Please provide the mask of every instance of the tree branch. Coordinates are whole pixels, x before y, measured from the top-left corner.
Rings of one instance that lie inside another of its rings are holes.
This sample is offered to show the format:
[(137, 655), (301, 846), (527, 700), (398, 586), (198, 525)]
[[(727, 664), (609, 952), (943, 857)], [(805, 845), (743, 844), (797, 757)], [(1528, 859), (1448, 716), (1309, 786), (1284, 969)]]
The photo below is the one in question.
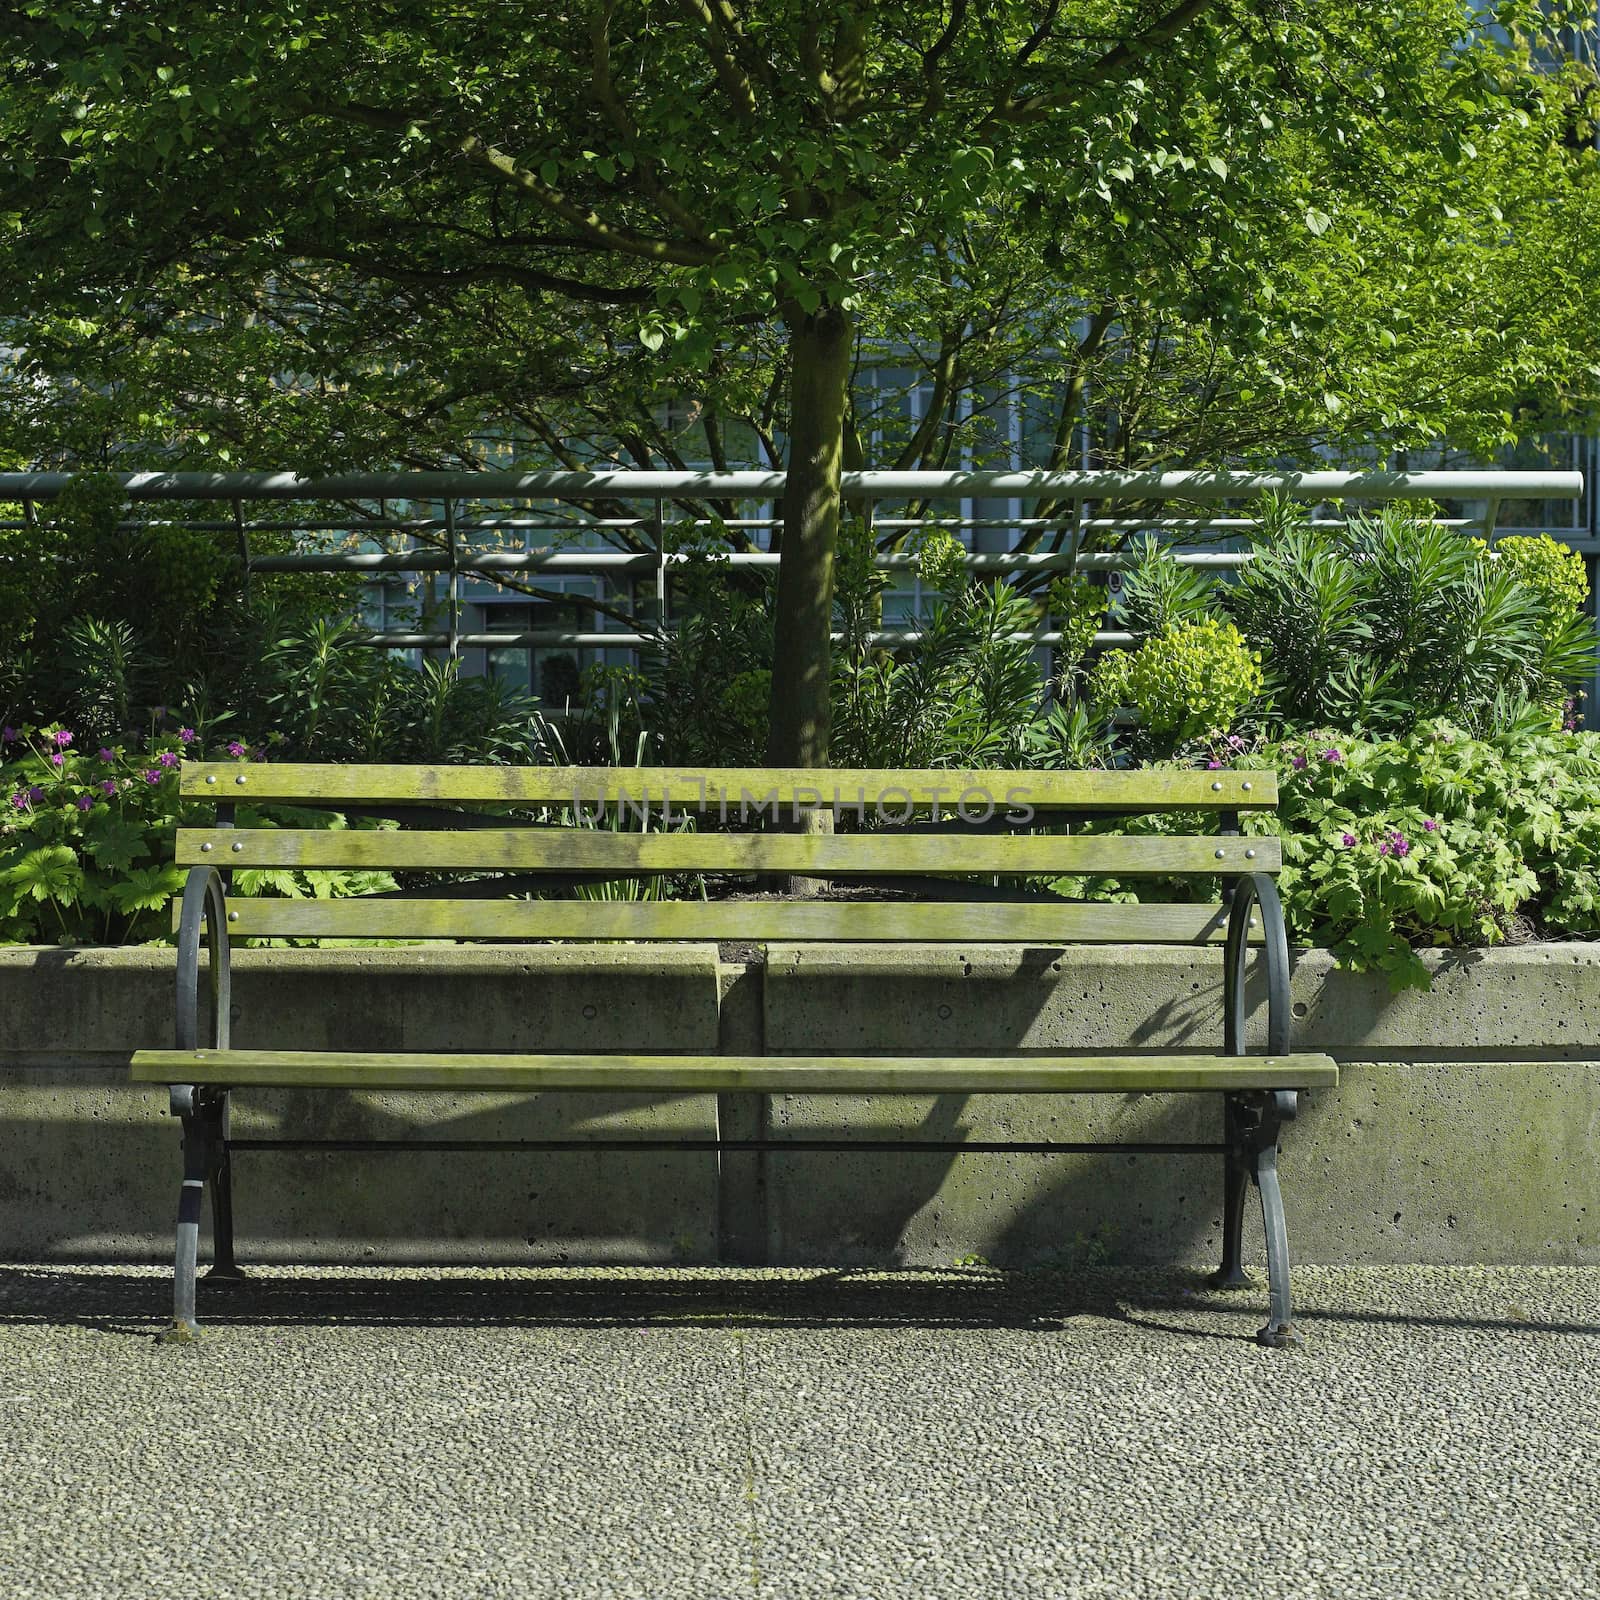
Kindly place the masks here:
[(1221, 4), (1223, 0), (1184, 0), (1141, 32), (1119, 43), (1096, 60), (1085, 72), (1074, 77), (1069, 91), (1052, 90), (1018, 100), (1009, 99), (986, 118), (986, 124), (997, 120), (1018, 123), (1035, 121), (1070, 103), (1075, 96), (1073, 92), (1087, 84), (1099, 83), (1127, 69), (1154, 50), (1171, 42), (1200, 17)]
[(576, 228), (589, 247), (651, 260), (689, 266), (709, 265), (719, 258), (717, 251), (702, 243), (675, 244), (608, 223), (592, 210), (588, 210), (501, 150), (474, 134), (460, 135), (436, 130), (438, 118), (353, 102), (321, 106), (305, 102), (307, 113), (320, 113), (392, 133), (426, 130), (437, 146), (454, 150), (469, 162), (488, 168)]
[(700, 24), (699, 38), (739, 121), (747, 127), (753, 125), (757, 117), (758, 101), (749, 78), (729, 47), (724, 23), (727, 19), (714, 10), (707, 0), (680, 0), (680, 7), (691, 20)]
[(660, 180), (656, 165), (642, 146), (637, 126), (616, 91), (610, 68), (609, 27), (616, 0), (609, 0), (590, 20), (592, 64), (591, 82), (596, 100), (613, 127), (632, 148), (635, 174), (641, 187), (667, 219), (676, 223), (692, 240), (710, 247), (710, 231), (671, 194)]
[(719, 251), (700, 243), (676, 244), (608, 224), (593, 211), (585, 209), (501, 150), (470, 134), (456, 141), (456, 148), (468, 161), (487, 167), (534, 197), (549, 210), (573, 226), (597, 248), (655, 261), (690, 266), (708, 265), (719, 259)]
[(947, 24), (933, 44), (923, 55), (921, 69), (927, 88), (924, 99), (924, 109), (931, 112), (943, 104), (943, 89), (939, 79), (939, 62), (952, 46), (965, 20), (968, 0), (952, 0), (951, 14)]

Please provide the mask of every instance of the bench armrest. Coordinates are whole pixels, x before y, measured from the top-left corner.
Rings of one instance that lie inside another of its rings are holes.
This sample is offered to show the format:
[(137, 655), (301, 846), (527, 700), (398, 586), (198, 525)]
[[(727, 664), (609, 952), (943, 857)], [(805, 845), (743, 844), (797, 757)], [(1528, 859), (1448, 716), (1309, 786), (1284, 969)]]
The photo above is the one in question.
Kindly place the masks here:
[(226, 922), (225, 898), (221, 876), (213, 866), (194, 866), (188, 874), (183, 895), (178, 935), (176, 989), (176, 1048), (182, 1050), (199, 1049), (199, 954), (201, 929), (204, 924), (209, 962), (209, 984), (213, 1016), (213, 1047), (220, 1050), (229, 1048), (231, 1012), (231, 955)]
[(1267, 1053), (1282, 1056), (1292, 1051), (1288, 945), (1284, 918), (1277, 886), (1269, 875), (1257, 873), (1241, 876), (1233, 886), (1225, 953), (1224, 1016), (1224, 1049), (1229, 1055), (1246, 1056), (1246, 968), (1249, 948), (1248, 937), (1253, 911), (1260, 910), (1267, 981), (1268, 1019)]

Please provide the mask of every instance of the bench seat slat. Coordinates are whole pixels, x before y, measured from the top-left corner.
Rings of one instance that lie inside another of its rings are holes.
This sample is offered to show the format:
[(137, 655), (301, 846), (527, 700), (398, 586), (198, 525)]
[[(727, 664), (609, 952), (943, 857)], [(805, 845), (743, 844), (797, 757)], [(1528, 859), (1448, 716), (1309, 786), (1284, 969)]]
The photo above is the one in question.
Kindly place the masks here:
[[(415, 899), (365, 896), (342, 899), (232, 898), (227, 901), (228, 931), (234, 937), (527, 940), (624, 940), (931, 942), (1220, 944), (1226, 933), (1226, 910), (1219, 904), (1033, 902), (795, 901), (770, 900), (674, 901)], [(1260, 942), (1259, 926), (1250, 936)]]
[(293, 763), (184, 762), (179, 776), (183, 797), (234, 801), (548, 804), (571, 807), (575, 802), (685, 807), (726, 804), (735, 821), (742, 799), (752, 805), (769, 796), (775, 805), (831, 805), (900, 807), (939, 804), (949, 812), (965, 791), (973, 809), (985, 798), (1001, 812), (1015, 807), (1117, 812), (1272, 808), (1277, 802), (1277, 778), (1272, 771), (1161, 769), (1097, 771), (985, 771), (724, 768), (714, 769), (378, 765)]
[(1280, 870), (1279, 840), (1265, 837), (1180, 836), (859, 834), (827, 836), (777, 833), (630, 833), (568, 828), (520, 828), (443, 831), (180, 828), (175, 856), (179, 865), (218, 863), (237, 869), (258, 867), (558, 871), (792, 873), (819, 875), (956, 873), (1150, 875)]
[(135, 1081), (260, 1087), (301, 1086), (389, 1089), (613, 1090), (678, 1092), (861, 1093), (1186, 1091), (1317, 1087), (1337, 1083), (1337, 1065), (1326, 1055), (1303, 1053), (1262, 1058), (1193, 1054), (1069, 1056), (1044, 1051), (928, 1058), (866, 1055), (800, 1056), (381, 1054), (239, 1050), (139, 1051), (132, 1060)]

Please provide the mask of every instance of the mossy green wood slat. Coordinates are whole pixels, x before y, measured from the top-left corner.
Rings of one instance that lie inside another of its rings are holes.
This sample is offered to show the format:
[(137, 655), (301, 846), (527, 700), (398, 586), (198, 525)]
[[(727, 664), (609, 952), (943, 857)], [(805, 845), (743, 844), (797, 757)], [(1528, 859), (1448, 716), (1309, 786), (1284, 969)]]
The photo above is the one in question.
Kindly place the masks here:
[(367, 1088), (704, 1091), (925, 1093), (1186, 1091), (1324, 1086), (1337, 1083), (1336, 1063), (1321, 1054), (1295, 1054), (1264, 1058), (1194, 1055), (1113, 1055), (1076, 1058), (1045, 1053), (923, 1058), (858, 1056), (801, 1057), (759, 1056), (404, 1054), (235, 1050), (227, 1051), (140, 1051), (133, 1056), (132, 1077), (145, 1082)]
[(860, 834), (827, 836), (778, 833), (618, 833), (578, 828), (479, 829), (455, 831), (228, 829), (178, 829), (176, 857), (180, 865), (210, 862), (238, 868), (265, 867), (403, 869), (614, 870), (621, 874), (693, 871), (798, 873), (822, 875), (979, 873), (1148, 875), (1278, 871), (1281, 857), (1277, 839), (1177, 836)]
[(250, 801), (519, 803), (562, 806), (628, 803), (658, 811), (666, 802), (680, 810), (706, 806), (735, 820), (778, 805), (881, 809), (890, 821), (906, 809), (937, 803), (952, 812), (965, 795), (969, 815), (1024, 807), (1096, 811), (1161, 811), (1175, 809), (1264, 809), (1277, 804), (1277, 775), (1269, 771), (1154, 769), (1119, 771), (971, 771), (834, 769), (529, 767), (184, 762), (180, 775), (180, 793), (186, 797)]
[(893, 942), (898, 941), (1028, 943), (1051, 945), (1082, 943), (1214, 944), (1225, 937), (1226, 912), (1217, 904), (996, 903), (880, 901), (778, 901), (640, 902), (589, 900), (449, 900), (360, 897), (330, 900), (265, 898), (228, 900), (229, 933), (235, 937), (318, 937), (412, 939), (700, 940)]

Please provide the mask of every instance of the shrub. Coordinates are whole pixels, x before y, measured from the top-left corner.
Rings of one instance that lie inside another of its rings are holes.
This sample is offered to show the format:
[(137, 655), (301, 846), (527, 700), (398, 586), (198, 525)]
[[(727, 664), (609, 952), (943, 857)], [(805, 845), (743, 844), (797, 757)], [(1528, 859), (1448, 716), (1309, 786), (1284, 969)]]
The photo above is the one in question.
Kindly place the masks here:
[(1376, 736), (1403, 734), (1430, 719), (1446, 719), (1476, 734), (1548, 731), (1559, 725), (1569, 685), (1594, 671), (1593, 641), (1576, 608), (1582, 597), (1569, 562), (1552, 540), (1503, 540), (1501, 561), (1483, 560), (1483, 546), (1404, 507), (1390, 507), (1337, 528), (1312, 528), (1303, 508), (1278, 500), (1264, 505), (1255, 555), (1236, 583), (1219, 591), (1219, 600), (1266, 659), (1268, 693), (1274, 714), (1289, 726), (1329, 727)]
[(1281, 772), (1277, 827), (1284, 839), (1283, 892), (1292, 939), (1331, 946), (1350, 966), (1386, 972), (1397, 986), (1427, 984), (1427, 971), (1415, 953), (1418, 946), (1489, 945), (1538, 936), (1591, 935), (1600, 931), (1600, 735), (1563, 733), (1478, 739), (1446, 723), (1430, 723), (1403, 738), (1368, 742), (1331, 735), (1302, 736), (1260, 752)]
[(1233, 624), (1214, 618), (1175, 623), (1145, 641), (1134, 655), (1128, 674), (1129, 694), (1146, 730), (1180, 741), (1226, 733), (1263, 686), (1259, 652), (1252, 651)]
[(1503, 564), (1507, 565), (1521, 583), (1532, 590), (1541, 600), (1540, 634), (1549, 643), (1555, 642), (1569, 626), (1579, 619), (1590, 590), (1583, 557), (1547, 534), (1536, 536), (1510, 536), (1499, 541), (1493, 552)]
[[(181, 756), (199, 749), (193, 729), (112, 746), (82, 747), (71, 730), (55, 727), (0, 730), (0, 943), (118, 944), (169, 939), (171, 899), (182, 890), (187, 871), (172, 864), (180, 808), (176, 778)], [(238, 872), (236, 881), (243, 892), (322, 898), (394, 888), (389, 874), (348, 870), (282, 870)], [(299, 827), (344, 827), (345, 820), (335, 813), (284, 810), (272, 814)], [(240, 822), (260, 820), (241, 809)]]

